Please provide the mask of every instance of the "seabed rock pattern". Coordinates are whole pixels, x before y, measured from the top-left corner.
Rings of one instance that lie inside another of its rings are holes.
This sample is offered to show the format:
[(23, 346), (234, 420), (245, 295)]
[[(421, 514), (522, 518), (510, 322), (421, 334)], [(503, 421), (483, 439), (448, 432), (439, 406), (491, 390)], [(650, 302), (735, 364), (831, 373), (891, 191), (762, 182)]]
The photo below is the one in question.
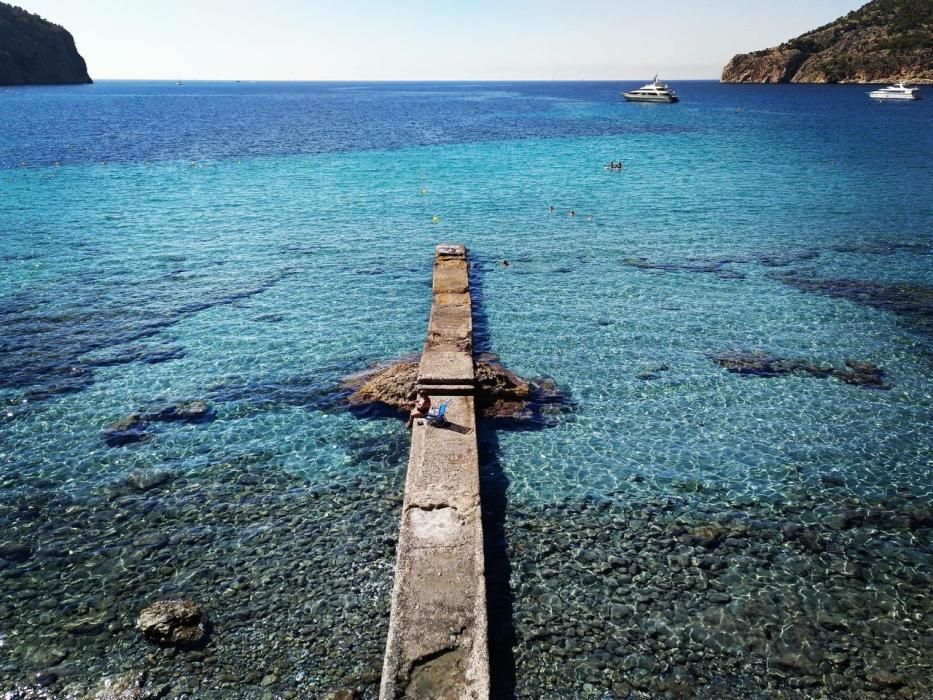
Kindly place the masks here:
[(518, 697), (633, 698), (929, 698), (933, 692), (933, 606), (928, 595), (933, 517), (928, 500), (905, 498), (871, 503), (839, 494), (835, 501), (805, 496), (790, 504), (737, 503), (734, 508), (697, 509), (673, 499), (624, 504), (624, 497), (561, 502), (543, 506), (512, 506), (505, 523), (511, 577), (516, 689)]
[[(490, 575), (504, 575), (512, 600), (489, 613), (495, 648), (508, 650), (507, 658), (493, 656), (493, 674), (514, 663), (515, 695), (521, 698), (740, 698), (925, 699), (933, 692), (933, 604), (928, 594), (933, 551), (933, 515), (928, 494), (894, 494), (883, 500), (864, 501), (849, 494), (845, 472), (823, 474), (818, 490), (803, 487), (780, 504), (743, 500), (703, 507), (701, 497), (630, 501), (626, 494), (534, 504), (515, 501), (486, 515), (486, 532), (503, 531), (505, 557), (486, 561)], [(69, 498), (20, 475), (0, 503), (0, 624), (5, 640), (0, 695), (4, 698), (67, 698), (66, 688), (94, 688), (102, 679), (130, 671), (148, 673), (145, 690), (151, 697), (226, 698), (311, 698), (342, 688), (370, 700), (378, 687), (388, 616), (397, 523), (401, 505), (403, 451), (394, 470), (373, 472), (342, 485), (311, 485), (281, 473), (261, 454), (215, 463), (197, 474), (137, 473), (86, 498)], [(162, 649), (146, 642), (135, 627), (137, 612), (154, 600), (193, 597), (211, 612), (212, 636), (202, 649)], [(494, 488), (486, 464), (483, 483)]]
[(267, 291), (296, 270), (291, 267), (284, 267), (260, 280), (230, 280), (229, 284), (215, 286), (195, 280), (187, 281), (183, 294), (170, 274), (134, 287), (119, 285), (105, 286), (90, 273), (86, 279), (78, 275), (57, 289), (12, 295), (0, 302), (0, 321), (5, 329), (0, 341), (0, 389), (21, 392), (20, 397), (0, 401), (25, 411), (32, 403), (82, 391), (93, 385), (95, 368), (135, 363), (153, 364), (181, 359), (185, 356), (184, 348), (160, 335), (191, 315), (216, 307), (232, 305)]
[[(85, 697), (101, 680), (130, 671), (148, 673), (144, 697), (199, 698), (318, 698), (337, 688), (360, 689), (360, 697), (373, 698), (378, 684), (388, 620), (397, 520), (401, 504), (401, 468), (359, 477), (338, 485), (311, 485), (276, 468), (271, 455), (256, 454), (216, 462), (197, 473), (134, 472), (124, 481), (82, 496), (67, 496), (23, 474), (1, 484), (7, 494), (0, 502), (0, 525), (5, 533), (0, 548), (0, 627), (4, 643), (0, 674), (0, 699)], [(193, 598), (210, 613), (210, 635), (205, 644), (182, 648), (156, 646), (145, 640), (136, 626), (138, 612), (154, 601)]]
[[(661, 272), (710, 274), (725, 280), (740, 281), (749, 278), (747, 272), (736, 270), (736, 266), (755, 265), (768, 270), (767, 275), (770, 279), (803, 292), (844, 300), (895, 314), (909, 323), (912, 330), (924, 336), (933, 336), (933, 287), (925, 283), (906, 281), (884, 281), (826, 277), (809, 267), (788, 268), (820, 258), (820, 251), (812, 248), (782, 249), (751, 254), (661, 261), (629, 256), (622, 259), (623, 264), (649, 272)], [(829, 249), (837, 253), (850, 253), (860, 255), (885, 255), (908, 254), (915, 256), (926, 256), (932, 253), (930, 244), (922, 243), (882, 240), (871, 243), (835, 245)]]

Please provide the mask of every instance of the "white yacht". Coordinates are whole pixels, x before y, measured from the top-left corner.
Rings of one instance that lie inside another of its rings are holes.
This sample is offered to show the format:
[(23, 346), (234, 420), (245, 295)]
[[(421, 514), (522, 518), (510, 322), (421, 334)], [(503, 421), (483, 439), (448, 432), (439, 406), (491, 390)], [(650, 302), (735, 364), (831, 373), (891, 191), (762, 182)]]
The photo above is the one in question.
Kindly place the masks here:
[(623, 92), (622, 95), (626, 101), (647, 102), (661, 102), (670, 103), (677, 102), (678, 98), (675, 92), (666, 84), (660, 81), (656, 74), (652, 83), (647, 84), (638, 89), (627, 92)]
[(903, 83), (899, 82), (892, 86), (872, 91), (868, 93), (871, 98), (889, 100), (916, 100), (921, 99), (918, 88), (905, 87)]

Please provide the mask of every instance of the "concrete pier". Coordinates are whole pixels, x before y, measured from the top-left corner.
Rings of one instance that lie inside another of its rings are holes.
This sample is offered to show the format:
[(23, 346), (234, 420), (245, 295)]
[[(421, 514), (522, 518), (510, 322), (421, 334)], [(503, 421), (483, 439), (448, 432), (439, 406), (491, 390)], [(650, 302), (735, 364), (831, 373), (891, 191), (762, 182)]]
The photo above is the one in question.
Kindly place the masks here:
[(476, 699), (489, 697), (489, 672), (485, 578), (474, 399), (475, 380), (472, 353), (472, 311), (465, 246), (438, 245), (435, 252), (432, 305), (427, 338), (419, 368), (418, 387), (427, 391), (435, 408), (448, 401), (447, 426), (436, 427), (419, 420), (414, 425), (401, 520), (391, 614), (380, 692), (381, 700), (409, 698)]

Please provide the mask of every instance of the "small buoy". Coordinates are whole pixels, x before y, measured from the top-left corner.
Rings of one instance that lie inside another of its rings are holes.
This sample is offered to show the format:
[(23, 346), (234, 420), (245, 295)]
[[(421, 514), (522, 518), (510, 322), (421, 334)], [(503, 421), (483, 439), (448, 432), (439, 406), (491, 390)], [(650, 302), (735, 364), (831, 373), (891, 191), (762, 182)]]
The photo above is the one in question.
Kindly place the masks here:
[(434, 215), (432, 218), (432, 223), (436, 224), (439, 223), (440, 219), (441, 218), (437, 215)]
[(420, 192), (422, 196), (426, 196), (428, 193), (428, 192), (427, 188), (421, 188), (421, 190)]

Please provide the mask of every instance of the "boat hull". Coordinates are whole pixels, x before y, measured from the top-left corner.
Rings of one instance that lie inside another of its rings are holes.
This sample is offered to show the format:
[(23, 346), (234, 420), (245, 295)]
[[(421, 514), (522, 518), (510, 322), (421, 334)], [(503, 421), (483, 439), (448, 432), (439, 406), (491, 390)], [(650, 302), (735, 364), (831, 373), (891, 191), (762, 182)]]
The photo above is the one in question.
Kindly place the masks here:
[(869, 97), (880, 100), (887, 100), (910, 101), (921, 99), (918, 94), (902, 95), (895, 95), (878, 92), (870, 92)]
[(658, 96), (636, 95), (629, 93), (622, 93), (623, 98), (627, 101), (634, 102), (668, 103), (673, 103), (678, 101), (677, 96)]

